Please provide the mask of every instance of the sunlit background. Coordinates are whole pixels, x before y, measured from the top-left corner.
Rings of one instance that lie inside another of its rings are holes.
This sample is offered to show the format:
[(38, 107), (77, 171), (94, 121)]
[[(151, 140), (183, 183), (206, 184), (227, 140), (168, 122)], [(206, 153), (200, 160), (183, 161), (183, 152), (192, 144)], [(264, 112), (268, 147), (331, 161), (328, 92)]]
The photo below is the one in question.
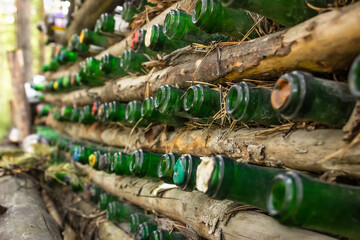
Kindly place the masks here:
[[(16, 5), (15, 0), (0, 0), (0, 80), (0, 139), (2, 139), (6, 134), (11, 126), (10, 115), (9, 100), (11, 99), (12, 93), (10, 77), (10, 73), (8, 67), (6, 52), (16, 49)], [(61, 12), (66, 15), (70, 4), (68, 1), (50, 0), (31, 0), (31, 10), (30, 8), (31, 16), (31, 45), (33, 57), (33, 73), (35, 74), (40, 73), (42, 61), (41, 43), (44, 42), (44, 37), (43, 40), (41, 34), (37, 29), (37, 23), (41, 21), (44, 12), (49, 13), (53, 11), (57, 12)], [(45, 47), (45, 57), (50, 57), (50, 47)]]

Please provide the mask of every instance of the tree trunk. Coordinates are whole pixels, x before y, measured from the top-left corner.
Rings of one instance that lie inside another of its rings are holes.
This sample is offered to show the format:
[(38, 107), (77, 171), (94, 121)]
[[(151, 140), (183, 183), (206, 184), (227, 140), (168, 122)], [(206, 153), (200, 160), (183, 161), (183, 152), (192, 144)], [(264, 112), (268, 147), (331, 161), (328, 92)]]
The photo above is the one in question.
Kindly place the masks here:
[(31, 36), (31, 0), (16, 0), (17, 13), (16, 14), (16, 22), (17, 44), (17, 48), (23, 50), (24, 60), (24, 67), (23, 76), (24, 82), (30, 82), (32, 78), (32, 59), (31, 40), (30, 42)]
[(31, 122), (30, 111), (30, 107), (26, 97), (25, 88), (24, 86), (25, 80), (23, 73), (25, 68), (23, 52), (22, 50), (16, 50), (18, 51), (7, 52), (7, 56), (11, 77), (13, 95), (14, 117), (16, 126), (19, 132), (19, 141), (22, 141), (26, 136), (30, 134)]
[(165, 190), (162, 182), (156, 182), (146, 179), (130, 177), (124, 177), (93, 170), (90, 166), (78, 164), (75, 164), (85, 173), (89, 176), (94, 183), (109, 193), (117, 196), (141, 207), (164, 215), (184, 223), (201, 236), (212, 240), (259, 239), (257, 240), (270, 239), (294, 239), (332, 239), (332, 238), (321, 234), (282, 225), (272, 218), (252, 208), (243, 206), (228, 200), (221, 201), (210, 199), (204, 194), (196, 191), (192, 192), (187, 192), (174, 188)]
[(46, 210), (35, 182), (25, 174), (20, 174), (17, 176), (4, 176), (0, 178), (0, 205), (7, 208), (6, 212), (0, 215), (0, 240), (12, 240), (16, 239), (29, 240), (50, 239), (57, 240), (61, 239), (59, 227), (52, 217), (48, 213)]

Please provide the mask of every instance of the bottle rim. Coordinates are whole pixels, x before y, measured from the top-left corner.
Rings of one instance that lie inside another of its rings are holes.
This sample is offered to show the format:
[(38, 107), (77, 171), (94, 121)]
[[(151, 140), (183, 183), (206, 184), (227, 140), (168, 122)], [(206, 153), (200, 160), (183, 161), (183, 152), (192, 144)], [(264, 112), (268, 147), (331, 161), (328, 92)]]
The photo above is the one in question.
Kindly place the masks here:
[(229, 116), (236, 121), (239, 121), (244, 120), (243, 119), (246, 114), (249, 103), (250, 97), (250, 88), (249, 84), (245, 82), (241, 82), (234, 85), (230, 88), (227, 94), (225, 99), (225, 103), (226, 111)]
[(348, 77), (349, 85), (351, 93), (359, 100), (360, 100), (360, 54), (354, 61), (351, 66)]

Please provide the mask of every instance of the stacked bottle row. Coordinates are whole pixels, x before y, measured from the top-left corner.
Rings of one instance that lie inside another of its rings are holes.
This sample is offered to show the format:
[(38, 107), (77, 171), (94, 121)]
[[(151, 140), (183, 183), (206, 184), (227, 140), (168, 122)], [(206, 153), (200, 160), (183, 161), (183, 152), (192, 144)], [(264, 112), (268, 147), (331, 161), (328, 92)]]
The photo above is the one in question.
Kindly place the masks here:
[(225, 156), (201, 157), (188, 154), (181, 155), (176, 153), (159, 154), (140, 149), (130, 154), (125, 153), (115, 148), (104, 147), (72, 141), (68, 138), (60, 137), (55, 133), (50, 131), (43, 131), (42, 135), (53, 145), (57, 145), (60, 150), (67, 151), (73, 155), (74, 161), (89, 165), (98, 170), (117, 175), (142, 177), (176, 185), (184, 191), (192, 191), (196, 189), (215, 199), (227, 199), (250, 205), (266, 211), (283, 223), (356, 239), (360, 233), (357, 227), (360, 221), (359, 212), (360, 188), (348, 185), (329, 183), (317, 180), (307, 175), (292, 171), (237, 162)]
[(107, 219), (113, 222), (118, 223), (129, 223), (129, 229), (130, 233), (134, 235), (136, 240), (185, 240), (187, 239), (182, 233), (174, 231), (171, 232), (161, 229), (158, 225), (155, 220), (155, 215), (145, 214), (143, 209), (133, 205), (119, 201), (117, 197), (110, 195), (93, 185), (89, 185), (85, 190), (86, 195), (88, 195), (90, 200), (98, 204), (98, 208), (101, 210), (106, 210)]
[[(226, 94), (225, 103), (226, 112), (231, 119), (245, 123), (255, 123), (267, 126), (281, 124), (286, 119), (296, 121), (300, 120), (313, 121), (332, 127), (342, 127), (348, 120), (354, 108), (356, 100), (352, 94), (347, 84), (330, 80), (321, 79), (304, 72), (294, 71), (280, 77), (276, 83), (273, 91), (269, 89), (247, 82), (238, 83), (233, 85)], [(160, 87), (154, 97), (147, 98), (143, 102), (137, 101), (132, 101), (126, 104), (118, 102), (101, 103), (97, 102), (90, 106), (86, 106), (80, 109), (65, 107), (61, 110), (54, 110), (54, 119), (61, 121), (72, 121), (87, 124), (97, 122), (120, 122), (129, 126), (146, 126), (150, 123), (159, 123), (174, 126), (182, 126), (189, 119), (200, 121), (210, 121), (222, 109), (222, 93), (218, 90), (199, 84), (189, 87), (187, 91), (168, 85)], [(356, 69), (350, 73), (349, 79), (355, 79)]]
[(74, 52), (70, 51), (65, 47), (63, 47), (57, 46), (49, 64), (45, 65), (43, 65), (42, 69), (44, 72), (51, 71), (51, 72), (56, 71), (59, 67), (59, 66), (68, 64), (76, 62), (79, 58), (78, 54)]
[[(89, 155), (89, 164), (96, 169), (116, 174), (156, 179), (160, 179), (166, 183), (174, 184), (186, 191), (199, 190), (212, 198), (220, 200), (227, 199), (256, 207), (267, 212), (284, 224), (293, 225), (333, 234), (353, 238), (360, 235), (358, 227), (360, 221), (359, 214), (360, 188), (347, 185), (329, 183), (317, 180), (307, 175), (283, 169), (271, 168), (236, 162), (228, 157), (218, 155), (214, 157), (199, 157), (188, 154), (181, 155), (174, 153), (163, 154), (151, 153), (145, 150), (138, 150), (129, 155), (123, 152), (117, 152), (113, 154), (97, 151)], [(210, 176), (206, 178), (202, 176)]]

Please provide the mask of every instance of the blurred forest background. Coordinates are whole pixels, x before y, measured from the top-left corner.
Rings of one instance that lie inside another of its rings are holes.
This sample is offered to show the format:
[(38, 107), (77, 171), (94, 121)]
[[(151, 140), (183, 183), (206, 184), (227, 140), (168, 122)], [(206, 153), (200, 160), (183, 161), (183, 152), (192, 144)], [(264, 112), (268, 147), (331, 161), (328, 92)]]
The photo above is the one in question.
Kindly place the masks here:
[[(6, 52), (11, 51), (16, 49), (16, 11), (15, 0), (0, 0), (0, 77), (0, 141), (7, 133), (11, 127), (11, 123), (9, 101), (12, 96), (10, 74), (8, 66)], [(33, 73), (36, 74), (41, 71), (41, 60), (42, 56), (41, 47), (41, 34), (36, 27), (37, 23), (42, 20), (43, 8), (43, 0), (31, 0), (31, 18), (31, 45), (33, 57)]]

